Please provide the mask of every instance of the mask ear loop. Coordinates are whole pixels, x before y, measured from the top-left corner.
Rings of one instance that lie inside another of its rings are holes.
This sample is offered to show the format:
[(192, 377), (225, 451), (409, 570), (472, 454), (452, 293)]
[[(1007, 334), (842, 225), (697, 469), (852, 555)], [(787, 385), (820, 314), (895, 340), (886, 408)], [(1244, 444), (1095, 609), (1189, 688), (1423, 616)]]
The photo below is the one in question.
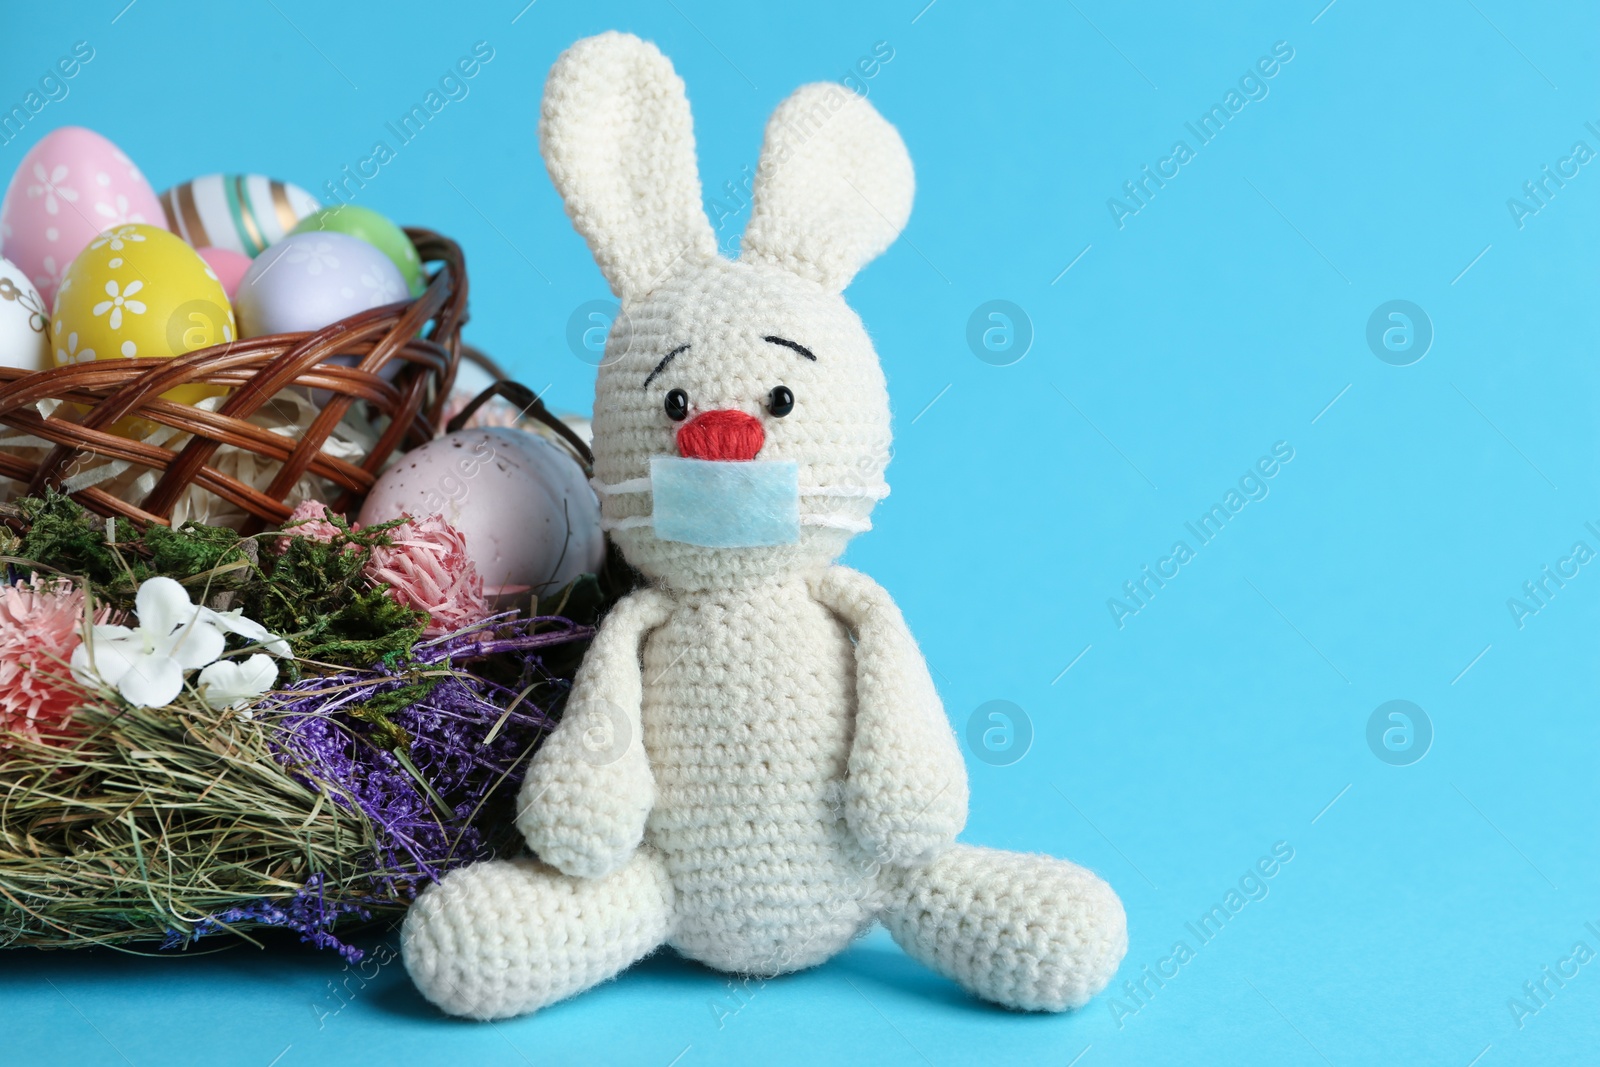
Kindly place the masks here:
[(882, 482), (871, 486), (827, 486), (801, 487), (800, 496), (843, 498), (863, 498), (875, 500), (885, 499), (890, 493), (890, 488), (887, 483)]
[[(842, 516), (826, 515), (812, 515), (800, 517), (800, 525), (840, 529), (855, 533), (867, 532), (872, 529), (870, 520), (862, 519), (858, 520)], [(607, 531), (652, 526), (654, 522), (654, 515), (642, 515), (613, 520), (602, 519), (602, 530)]]
[(605, 483), (592, 476), (588, 482), (599, 496), (621, 495), (627, 495), (650, 492), (652, 488), (650, 477), (643, 477), (626, 480), (618, 483)]
[(602, 516), (601, 527), (603, 532), (620, 529), (628, 529), (654, 525), (654, 515), (643, 515), (614, 520), (608, 520)]
[(801, 517), (801, 525), (844, 530), (853, 533), (863, 533), (872, 530), (872, 525), (869, 519), (855, 519), (840, 515), (810, 515)]
[[(854, 485), (802, 487), (800, 491), (801, 497), (816, 497), (838, 499), (865, 499), (875, 501), (885, 499), (890, 493), (890, 488), (885, 481), (871, 486)], [(845, 530), (851, 533), (862, 533), (872, 530), (871, 519), (858, 519), (835, 513), (802, 515), (801, 520), (802, 525)]]

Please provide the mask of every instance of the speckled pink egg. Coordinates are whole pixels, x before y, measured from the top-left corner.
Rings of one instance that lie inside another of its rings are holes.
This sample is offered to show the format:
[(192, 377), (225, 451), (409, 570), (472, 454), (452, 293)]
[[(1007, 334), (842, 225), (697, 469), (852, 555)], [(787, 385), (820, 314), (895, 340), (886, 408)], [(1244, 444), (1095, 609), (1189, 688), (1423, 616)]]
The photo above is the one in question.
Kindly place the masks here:
[(61, 127), (47, 134), (24, 155), (0, 204), (0, 252), (27, 273), (48, 307), (70, 262), (103, 230), (127, 223), (141, 223), (167, 229), (165, 217), (155, 193), (140, 171), (116, 145), (94, 131), (80, 127)]
[(209, 246), (197, 249), (198, 255), (207, 265), (222, 285), (230, 301), (234, 299), (241, 282), (253, 263), (252, 257), (230, 249)]
[(605, 550), (597, 499), (577, 462), (560, 447), (535, 434), (510, 428), (499, 427), (464, 430), (443, 436), (397, 458), (371, 490), (358, 518), (363, 526), (407, 515), (421, 517), (441, 515), (461, 532), (488, 594), (500, 594), (500, 603), (526, 605), (531, 594), (546, 595), (559, 590), (579, 574), (598, 572)]

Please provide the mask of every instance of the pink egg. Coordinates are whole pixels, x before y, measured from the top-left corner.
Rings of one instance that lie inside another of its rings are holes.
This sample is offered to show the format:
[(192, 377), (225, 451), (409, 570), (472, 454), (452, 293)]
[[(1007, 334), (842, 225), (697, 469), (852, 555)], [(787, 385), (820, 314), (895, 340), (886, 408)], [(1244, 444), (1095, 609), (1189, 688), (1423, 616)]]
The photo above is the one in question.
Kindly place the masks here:
[(230, 301), (233, 300), (240, 283), (254, 262), (250, 256), (229, 249), (217, 247), (205, 247), (197, 250), (198, 254), (220, 281)]
[(47, 134), (23, 156), (0, 205), (0, 253), (27, 273), (48, 307), (70, 262), (104, 229), (132, 222), (167, 228), (164, 212), (150, 184), (123, 152), (103, 136), (83, 127), (61, 127)]

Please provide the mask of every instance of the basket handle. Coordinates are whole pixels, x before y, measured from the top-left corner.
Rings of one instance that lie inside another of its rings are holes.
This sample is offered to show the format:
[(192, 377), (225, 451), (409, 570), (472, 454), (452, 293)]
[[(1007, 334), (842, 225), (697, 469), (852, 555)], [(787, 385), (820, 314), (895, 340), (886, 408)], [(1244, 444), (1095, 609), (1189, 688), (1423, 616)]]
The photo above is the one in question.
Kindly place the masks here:
[(485, 403), (498, 395), (521, 408), (520, 414), (531, 417), (551, 428), (573, 447), (582, 458), (587, 473), (592, 475), (593, 457), (591, 449), (575, 431), (546, 408), (541, 398), (528, 387), (514, 380), (499, 379), (476, 395), (446, 425), (446, 432), (454, 433), (463, 428), (468, 419)]

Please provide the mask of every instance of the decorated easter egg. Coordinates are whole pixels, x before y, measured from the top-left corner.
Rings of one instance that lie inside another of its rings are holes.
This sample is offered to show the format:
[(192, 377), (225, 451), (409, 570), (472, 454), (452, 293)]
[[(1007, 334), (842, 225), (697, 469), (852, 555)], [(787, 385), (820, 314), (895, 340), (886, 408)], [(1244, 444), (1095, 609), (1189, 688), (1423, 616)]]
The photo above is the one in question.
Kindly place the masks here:
[(61, 127), (46, 135), (24, 155), (0, 204), (0, 252), (27, 273), (45, 302), (51, 302), (68, 266), (81, 251), (105, 229), (129, 222), (164, 227), (164, 218), (155, 194), (141, 173), (113, 143), (93, 131), (80, 127)]
[(378, 479), (361, 510), (359, 521), (367, 525), (407, 515), (418, 517), (441, 515), (464, 535), (467, 549), (485, 584), (485, 591), (507, 601), (527, 603), (527, 596), (553, 593), (584, 572), (598, 572), (605, 552), (598, 502), (579, 465), (566, 451), (539, 436), (512, 428), (490, 427), (449, 433), (398, 457)]
[(45, 369), (49, 364), (49, 313), (41, 297), (25, 273), (19, 267), (0, 257), (0, 365), (32, 371)]
[[(196, 252), (175, 235), (153, 225), (129, 224), (107, 230), (92, 241), (69, 266), (55, 299), (51, 331), (57, 364), (129, 357), (170, 357), (231, 341), (238, 336), (234, 316), (221, 282)], [(188, 404), (223, 391), (215, 387), (184, 384), (163, 394), (165, 398)]]
[(216, 275), (230, 301), (235, 297), (238, 288), (253, 262), (251, 258), (240, 252), (212, 246), (197, 249), (199, 256)]
[(301, 220), (294, 229), (293, 233), (336, 232), (359, 238), (377, 247), (397, 266), (406, 282), (410, 295), (417, 296), (424, 290), (426, 282), (420, 257), (413, 243), (399, 227), (383, 215), (361, 206), (343, 204), (323, 209)]
[(295, 185), (256, 175), (210, 174), (163, 191), (160, 201), (170, 228), (195, 248), (217, 247), (254, 257), (290, 232), (301, 219), (317, 210), (320, 203), (309, 193)]
[(237, 291), (236, 302), (243, 337), (316, 330), (363, 310), (407, 300), (406, 285), (398, 269), (381, 251), (365, 241), (340, 233), (306, 233), (287, 236), (255, 259)]

